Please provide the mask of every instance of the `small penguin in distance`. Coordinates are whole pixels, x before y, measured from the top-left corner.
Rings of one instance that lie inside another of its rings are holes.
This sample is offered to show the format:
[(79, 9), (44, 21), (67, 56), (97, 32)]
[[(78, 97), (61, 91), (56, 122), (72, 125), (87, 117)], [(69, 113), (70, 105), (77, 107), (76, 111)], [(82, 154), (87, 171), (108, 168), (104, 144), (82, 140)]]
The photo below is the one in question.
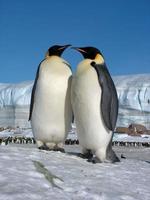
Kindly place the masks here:
[(60, 151), (64, 152), (63, 145), (67, 136), (68, 132), (71, 128), (72, 115), (71, 102), (71, 87), (72, 71), (70, 66), (68, 62), (61, 58), (63, 51), (71, 45), (65, 45), (61, 46), (59, 45), (55, 45), (50, 47), (47, 52), (45, 58), (39, 65), (33, 87), (31, 97), (29, 120), (31, 120), (31, 125), (34, 137), (36, 141), (37, 145), (39, 149)]
[(97, 48), (93, 47), (71, 47), (83, 55), (84, 59), (78, 64), (77, 69), (72, 81), (71, 97), (71, 101), (76, 125), (79, 142), (82, 147), (82, 152), (84, 156), (94, 163), (101, 162), (110, 162), (112, 163), (120, 160), (112, 149), (112, 142), (113, 132), (115, 128), (117, 119), (118, 111), (118, 101), (116, 89), (114, 83), (106, 66), (103, 55)]

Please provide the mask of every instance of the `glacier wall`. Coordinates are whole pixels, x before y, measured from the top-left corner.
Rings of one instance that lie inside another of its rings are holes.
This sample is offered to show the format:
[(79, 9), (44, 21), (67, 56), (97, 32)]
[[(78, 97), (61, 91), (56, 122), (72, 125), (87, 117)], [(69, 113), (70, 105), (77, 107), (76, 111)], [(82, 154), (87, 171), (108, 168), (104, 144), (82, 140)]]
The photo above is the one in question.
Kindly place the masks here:
[(132, 123), (136, 123), (144, 125), (149, 129), (150, 129), (150, 74), (142, 74), (138, 75), (120, 76), (118, 76), (114, 77), (114, 81), (116, 86), (119, 100), (119, 114), (117, 124), (117, 126), (127, 126)]
[(27, 81), (29, 82), (25, 82), (17, 84), (0, 84), (0, 127), (5, 127), (9, 126), (14, 127), (20, 126), (19, 127), (27, 128), (31, 127), (30, 124), (30, 122), (28, 120), (29, 113), (29, 109), (31, 94), (33, 83), (32, 81)]
[[(127, 126), (132, 123), (136, 123), (145, 125), (150, 130), (150, 74), (139, 74), (141, 75), (118, 76), (113, 77), (117, 90), (119, 101), (119, 113), (118, 117), (117, 126)], [(24, 128), (30, 128), (30, 122), (28, 121), (29, 111), (29, 107), (33, 82), (31, 81), (21, 83), (17, 84), (5, 84), (1, 83), (0, 86), (0, 127), (8, 127), (6, 126), (16, 127), (18, 126)]]

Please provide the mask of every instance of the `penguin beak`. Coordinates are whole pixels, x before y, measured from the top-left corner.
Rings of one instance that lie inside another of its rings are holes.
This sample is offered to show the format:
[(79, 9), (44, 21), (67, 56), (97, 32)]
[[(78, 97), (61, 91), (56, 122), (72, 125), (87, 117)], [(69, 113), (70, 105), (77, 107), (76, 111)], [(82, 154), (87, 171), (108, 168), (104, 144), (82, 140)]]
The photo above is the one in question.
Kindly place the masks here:
[(72, 45), (69, 44), (67, 45), (61, 46), (58, 50), (62, 51), (60, 50), (64, 50)]
[(74, 49), (81, 53), (84, 58), (88, 58), (88, 51), (87, 53), (86, 48), (76, 47), (72, 47), (72, 49)]
[(84, 49), (77, 47), (71, 47), (71, 48), (76, 50), (82, 53), (87, 53)]

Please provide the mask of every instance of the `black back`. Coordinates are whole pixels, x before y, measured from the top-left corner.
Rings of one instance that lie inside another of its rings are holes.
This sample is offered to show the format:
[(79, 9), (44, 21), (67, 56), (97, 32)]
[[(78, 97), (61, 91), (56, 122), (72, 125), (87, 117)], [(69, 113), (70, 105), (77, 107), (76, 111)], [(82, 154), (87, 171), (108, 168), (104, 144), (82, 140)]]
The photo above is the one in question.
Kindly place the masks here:
[(110, 75), (105, 63), (103, 64), (97, 64), (94, 62), (91, 63), (91, 64), (95, 69), (97, 73), (99, 83), (102, 89), (101, 102), (100, 107), (101, 105), (101, 112), (104, 122), (105, 125), (109, 130), (114, 131), (116, 124), (118, 113), (118, 99), (116, 89), (113, 81)]
[(44, 60), (42, 60), (38, 67), (36, 74), (35, 80), (33, 86), (31, 94), (30, 108), (29, 115), (29, 119), (28, 119), (30, 122), (32, 115), (33, 108), (34, 102), (34, 97), (37, 83), (39, 75), (39, 72), (41, 64)]

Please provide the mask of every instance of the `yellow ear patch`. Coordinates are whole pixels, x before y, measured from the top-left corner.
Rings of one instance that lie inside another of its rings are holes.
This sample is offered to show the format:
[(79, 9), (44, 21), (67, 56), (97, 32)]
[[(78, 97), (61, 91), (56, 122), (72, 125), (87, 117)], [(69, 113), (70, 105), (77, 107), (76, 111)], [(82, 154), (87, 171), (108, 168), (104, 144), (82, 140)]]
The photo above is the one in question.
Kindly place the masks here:
[(95, 58), (96, 62), (97, 63), (101, 64), (104, 63), (104, 59), (102, 55), (98, 54), (97, 54)]

